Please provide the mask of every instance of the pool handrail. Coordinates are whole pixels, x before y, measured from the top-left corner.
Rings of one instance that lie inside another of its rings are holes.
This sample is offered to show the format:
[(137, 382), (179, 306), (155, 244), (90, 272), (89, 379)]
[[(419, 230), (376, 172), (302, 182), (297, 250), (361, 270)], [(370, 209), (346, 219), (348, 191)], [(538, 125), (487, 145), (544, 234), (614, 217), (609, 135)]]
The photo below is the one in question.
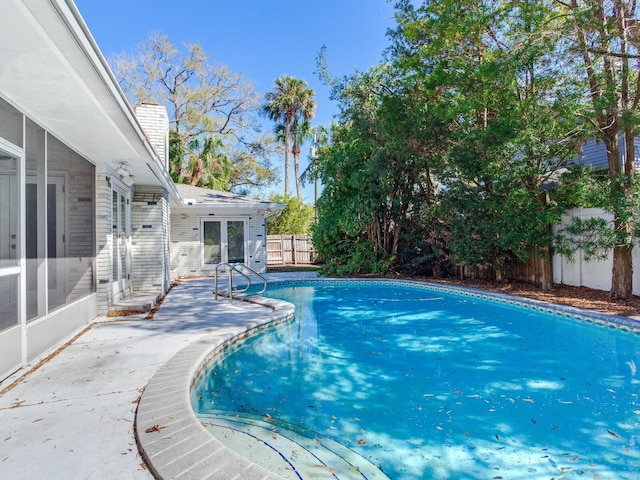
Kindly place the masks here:
[[(258, 277), (262, 283), (262, 289), (254, 294), (259, 295), (266, 291), (267, 283), (266, 279), (260, 274), (242, 263), (232, 263), (224, 262), (217, 265), (214, 271), (214, 293), (216, 301), (219, 295), (218, 284), (218, 270), (222, 267), (226, 267), (228, 276), (228, 296), (231, 304), (233, 301), (233, 294), (243, 293), (250, 289), (252, 285), (252, 281), (250, 275), (252, 274)], [(233, 286), (233, 273), (235, 272), (244, 277), (247, 281), (247, 285), (243, 288), (239, 288), (234, 291)], [(250, 273), (242, 272), (239, 268), (243, 268)]]

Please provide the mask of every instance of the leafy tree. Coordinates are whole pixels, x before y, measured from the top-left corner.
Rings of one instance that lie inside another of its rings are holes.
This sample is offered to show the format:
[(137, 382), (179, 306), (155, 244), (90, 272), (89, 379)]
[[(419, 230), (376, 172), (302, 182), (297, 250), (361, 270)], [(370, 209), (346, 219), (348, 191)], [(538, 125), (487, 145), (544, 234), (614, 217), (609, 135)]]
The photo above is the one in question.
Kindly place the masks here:
[[(564, 19), (559, 31), (567, 47), (565, 58), (585, 83), (585, 96), (589, 99), (583, 114), (591, 126), (595, 137), (603, 141), (607, 152), (609, 179), (601, 207), (613, 213), (614, 219), (610, 228), (602, 228), (606, 221), (583, 223), (575, 221), (571, 231), (590, 242), (596, 237), (602, 248), (613, 247), (613, 261), (611, 293), (613, 297), (626, 298), (632, 294), (632, 251), (637, 229), (637, 183), (634, 177), (634, 161), (636, 157), (634, 139), (638, 134), (640, 123), (638, 108), (640, 104), (640, 79), (638, 65), (640, 38), (638, 34), (638, 6), (636, 0), (574, 0), (566, 1), (554, 0), (554, 5), (558, 18)], [(624, 138), (623, 156), (620, 148), (620, 133)]]
[(267, 233), (270, 235), (304, 235), (309, 233), (309, 229), (314, 216), (314, 211), (313, 207), (304, 204), (297, 198), (292, 198), (286, 199), (282, 196), (276, 195), (271, 195), (270, 201), (281, 203), (286, 203), (286, 207), (278, 217), (267, 221)]
[(274, 182), (275, 174), (269, 166), (268, 157), (274, 149), (268, 138), (259, 134), (259, 96), (242, 76), (230, 72), (226, 66), (213, 63), (198, 44), (190, 44), (181, 49), (171, 43), (165, 35), (152, 34), (147, 41), (139, 46), (135, 54), (115, 57), (112, 62), (119, 82), (132, 104), (143, 103), (158, 103), (167, 107), (170, 118), (170, 172), (175, 182), (229, 189), (247, 187), (262, 187)]
[[(314, 168), (325, 186), (318, 203), (319, 217), (314, 232), (314, 246), (326, 263), (325, 269), (333, 274), (382, 273), (393, 267), (416, 271), (440, 271), (437, 259), (438, 242), (425, 241), (424, 229), (435, 231), (439, 225), (433, 215), (435, 189), (431, 173), (432, 163), (437, 162), (440, 137), (440, 123), (430, 113), (429, 107), (415, 100), (419, 97), (419, 87), (400, 83), (388, 66), (382, 65), (364, 73), (358, 73), (334, 85), (334, 95), (341, 103), (340, 124), (332, 127), (329, 144), (318, 147)], [(418, 255), (405, 255), (411, 248)]]
[[(581, 126), (567, 119), (574, 116), (578, 103), (573, 86), (563, 82), (562, 65), (555, 61), (557, 45), (545, 32), (554, 17), (545, 2), (519, 1), (508, 3), (479, 0), (463, 4), (450, 1), (426, 2), (418, 8), (408, 1), (399, 3), (399, 28), (394, 34), (394, 53), (398, 62), (409, 75), (423, 80), (432, 87), (431, 95), (437, 97), (452, 132), (446, 150), (446, 162), (439, 176), (446, 189), (441, 197), (442, 212), (449, 220), (448, 242), (453, 260), (458, 264), (493, 269), (498, 277), (511, 266), (534, 257), (538, 262), (542, 288), (551, 288), (553, 281), (551, 269), (551, 223), (558, 221), (566, 204), (559, 203), (558, 175), (572, 165)], [(556, 179), (554, 191), (548, 189), (552, 179)]]
[(299, 165), (300, 142), (304, 140), (304, 132), (308, 130), (308, 122), (314, 117), (316, 105), (314, 98), (315, 92), (310, 89), (305, 81), (286, 75), (275, 79), (273, 91), (267, 93), (262, 107), (263, 113), (270, 119), (276, 122), (276, 130), (282, 129), (285, 148), (285, 176), (284, 197), (289, 198), (290, 152), (294, 154), (297, 195), (301, 201), (301, 191)]

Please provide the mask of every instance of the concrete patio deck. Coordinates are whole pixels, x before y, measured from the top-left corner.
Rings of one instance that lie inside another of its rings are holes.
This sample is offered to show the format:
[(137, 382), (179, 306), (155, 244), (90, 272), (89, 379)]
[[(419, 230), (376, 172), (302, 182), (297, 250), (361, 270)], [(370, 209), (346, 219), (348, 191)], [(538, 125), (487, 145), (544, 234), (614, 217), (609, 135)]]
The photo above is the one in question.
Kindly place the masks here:
[[(134, 424), (137, 402), (150, 380), (165, 363), (185, 347), (214, 332), (219, 335), (234, 335), (269, 320), (273, 310), (264, 306), (239, 301), (213, 300), (212, 281), (208, 279), (183, 282), (172, 289), (153, 318), (148, 320), (142, 315), (117, 318), (100, 317), (53, 356), (36, 368), (28, 368), (0, 383), (0, 478), (32, 480), (37, 478), (56, 479), (149, 479), (154, 478), (140, 456), (134, 435)], [(269, 280), (316, 278), (314, 272), (299, 274), (280, 273), (267, 276)]]

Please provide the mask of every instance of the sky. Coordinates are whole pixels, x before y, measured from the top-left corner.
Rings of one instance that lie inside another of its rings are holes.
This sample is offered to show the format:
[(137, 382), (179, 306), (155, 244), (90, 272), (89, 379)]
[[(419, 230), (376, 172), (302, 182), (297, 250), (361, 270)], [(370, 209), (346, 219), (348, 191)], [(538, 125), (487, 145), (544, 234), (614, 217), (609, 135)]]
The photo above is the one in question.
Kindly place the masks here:
[[(317, 109), (313, 125), (327, 125), (338, 112), (338, 105), (329, 99), (329, 89), (321, 83), (316, 74), (316, 57), (322, 46), (326, 46), (327, 63), (330, 75), (341, 77), (359, 71), (365, 71), (382, 61), (384, 51), (389, 45), (386, 31), (395, 26), (393, 15), (393, 0), (324, 0), (313, 2), (304, 0), (74, 0), (104, 56), (108, 59), (119, 53), (134, 53), (136, 46), (143, 42), (154, 32), (164, 33), (173, 44), (199, 43), (212, 60), (226, 65), (232, 72), (241, 74), (253, 83), (257, 92), (263, 94), (271, 90), (274, 80), (283, 75), (289, 75), (306, 81), (316, 94)], [(313, 184), (304, 188), (303, 196), (306, 203), (313, 203), (314, 193)], [(301, 169), (306, 168), (309, 148), (306, 144), (301, 155)], [(274, 159), (273, 163), (283, 175), (283, 159)], [(267, 190), (282, 193), (282, 183)], [(272, 129), (273, 124), (265, 119), (265, 129)], [(291, 184), (295, 195), (295, 184), (292, 177)]]

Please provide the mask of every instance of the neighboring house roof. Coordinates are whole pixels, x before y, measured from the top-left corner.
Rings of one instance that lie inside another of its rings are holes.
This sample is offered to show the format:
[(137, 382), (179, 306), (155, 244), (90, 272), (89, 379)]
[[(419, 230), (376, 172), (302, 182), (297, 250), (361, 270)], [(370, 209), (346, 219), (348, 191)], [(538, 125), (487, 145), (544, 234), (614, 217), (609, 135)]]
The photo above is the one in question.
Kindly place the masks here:
[(255, 210), (265, 211), (265, 216), (269, 216), (279, 212), (287, 206), (280, 203), (261, 200), (244, 195), (240, 195), (228, 192), (214, 190), (183, 184), (175, 184), (177, 189), (184, 202), (183, 207), (185, 210), (192, 209), (203, 209), (222, 208), (226, 210), (246, 211)]
[(114, 169), (124, 161), (138, 184), (160, 186), (168, 189), (172, 195), (176, 195), (171, 179), (151, 145), (111, 71), (76, 7), (71, 0), (3, 0), (0, 24), (0, 95), (66, 144), (95, 164), (100, 172), (107, 165)]

